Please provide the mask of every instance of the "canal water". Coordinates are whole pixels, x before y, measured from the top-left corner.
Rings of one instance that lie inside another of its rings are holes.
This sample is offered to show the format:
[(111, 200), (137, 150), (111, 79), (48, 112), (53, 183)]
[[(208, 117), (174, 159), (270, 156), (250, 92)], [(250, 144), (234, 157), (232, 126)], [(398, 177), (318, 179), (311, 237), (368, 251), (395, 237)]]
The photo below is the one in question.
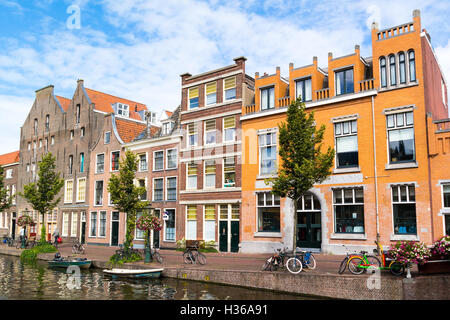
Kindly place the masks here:
[(305, 300), (309, 298), (301, 296), (286, 294), (199, 282), (175, 279), (170, 278), (117, 280), (104, 277), (101, 270), (97, 269), (82, 270), (78, 278), (74, 273), (69, 275), (65, 269), (56, 269), (48, 268), (46, 262), (40, 261), (31, 264), (22, 261), (17, 257), (0, 255), (0, 299), (17, 300), (34, 300), (38, 299), (45, 300), (147, 300), (287, 300)]

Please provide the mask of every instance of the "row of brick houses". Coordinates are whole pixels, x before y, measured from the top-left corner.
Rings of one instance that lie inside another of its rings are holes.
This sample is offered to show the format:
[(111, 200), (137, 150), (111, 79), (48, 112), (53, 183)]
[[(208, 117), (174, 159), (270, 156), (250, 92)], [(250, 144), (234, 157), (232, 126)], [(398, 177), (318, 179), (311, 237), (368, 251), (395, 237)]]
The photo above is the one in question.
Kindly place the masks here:
[[(421, 28), (420, 13), (415, 9), (412, 22), (382, 30), (374, 23), (372, 30), (372, 57), (361, 57), (359, 45), (350, 55), (335, 57), (329, 53), (326, 67), (321, 67), (316, 56), (310, 65), (295, 68), (289, 64), (289, 77), (283, 77), (278, 66), (275, 74), (249, 76), (245, 70), (246, 57), (237, 57), (231, 65), (197, 75), (181, 74), (181, 99), (179, 107), (172, 112), (165, 110), (157, 121), (146, 105), (90, 89), (80, 79), (72, 99), (55, 96), (52, 85), (36, 91), (36, 99), (21, 130), (20, 150), (15, 159), (7, 155), (0, 158), (1, 165), (13, 168), (11, 190), (22, 191), (24, 185), (36, 179), (37, 163), (45, 152), (52, 152), (57, 158), (58, 169), (65, 181), (61, 204), (42, 221), (25, 200), (17, 197), (16, 206), (0, 216), (0, 232), (18, 233), (14, 220), (23, 213), (31, 214), (37, 222), (46, 224), (49, 236), (57, 226), (66, 242), (77, 239), (90, 244), (116, 246), (122, 242), (125, 234), (126, 214), (115, 210), (107, 190), (110, 175), (117, 171), (120, 158), (128, 148), (139, 156), (136, 183), (148, 190), (142, 200), (149, 200), (157, 215), (163, 219), (163, 230), (152, 235), (152, 243), (163, 248), (174, 248), (178, 239), (198, 239), (215, 242), (218, 249), (225, 252), (271, 252), (282, 245), (291, 247), (294, 232), (297, 240), (295, 245), (331, 253), (342, 253), (344, 244), (350, 249), (371, 249), (377, 239), (387, 246), (398, 240), (419, 240), (429, 243), (450, 231), (450, 172), (450, 123), (445, 80), (433, 51), (428, 33)], [(294, 226), (292, 201), (274, 196), (263, 179), (275, 176), (280, 163), (277, 138), (278, 124), (286, 119), (287, 105), (300, 95), (309, 110), (314, 111), (317, 125), (326, 124), (324, 143), (336, 149), (335, 165), (328, 180), (308, 191), (298, 205), (298, 225)], [(142, 246), (144, 242), (142, 231), (136, 230), (135, 245)]]

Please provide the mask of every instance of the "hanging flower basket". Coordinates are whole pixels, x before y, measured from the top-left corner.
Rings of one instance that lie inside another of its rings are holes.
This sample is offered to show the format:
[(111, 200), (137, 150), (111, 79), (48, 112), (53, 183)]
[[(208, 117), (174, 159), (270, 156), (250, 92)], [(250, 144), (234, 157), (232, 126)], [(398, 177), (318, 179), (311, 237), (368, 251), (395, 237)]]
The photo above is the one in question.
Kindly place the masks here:
[(36, 224), (31, 217), (27, 215), (22, 215), (24, 216), (19, 217), (17, 221), (17, 225), (22, 227), (27, 225), (32, 226), (36, 225)]
[(148, 214), (144, 214), (137, 220), (136, 225), (138, 229), (145, 231), (152, 230), (156, 231), (160, 231), (162, 228), (162, 224), (160, 220), (156, 216)]

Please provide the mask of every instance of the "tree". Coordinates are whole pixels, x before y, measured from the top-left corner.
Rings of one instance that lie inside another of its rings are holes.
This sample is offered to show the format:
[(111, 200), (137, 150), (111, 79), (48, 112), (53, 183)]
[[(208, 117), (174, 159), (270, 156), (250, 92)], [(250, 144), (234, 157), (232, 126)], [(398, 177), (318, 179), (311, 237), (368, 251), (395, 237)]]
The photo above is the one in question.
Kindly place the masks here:
[(298, 98), (290, 104), (287, 111), (287, 122), (283, 122), (278, 125), (279, 133), (279, 154), (281, 161), (278, 171), (277, 177), (266, 179), (266, 184), (272, 182), (272, 193), (281, 197), (288, 197), (293, 200), (294, 206), (294, 220), (293, 249), (296, 245), (297, 206), (299, 200), (305, 192), (312, 188), (314, 184), (323, 182), (331, 173), (330, 169), (332, 166), (335, 153), (333, 148), (329, 147), (325, 153), (321, 152), (322, 143), (326, 125), (322, 125), (318, 130), (316, 127), (314, 117), (314, 112), (306, 113), (305, 108), (305, 104)]
[(12, 205), (12, 199), (13, 199), (9, 191), (5, 186), (4, 181), (4, 169), (1, 165), (0, 168), (0, 212), (2, 212), (9, 209)]
[[(38, 180), (29, 184), (24, 186), (24, 192), (19, 194), (28, 201), (34, 210), (38, 211), (42, 216), (42, 220), (44, 222), (45, 214), (52, 211), (57, 206), (61, 199), (61, 196), (57, 197), (64, 184), (64, 179), (60, 178), (60, 174), (56, 170), (56, 158), (51, 153), (47, 153), (38, 164)], [(40, 242), (42, 243), (46, 241), (46, 228), (44, 223), (42, 222)]]
[(136, 225), (136, 216), (137, 212), (149, 206), (149, 201), (141, 201), (141, 196), (146, 193), (146, 188), (136, 186), (135, 181), (135, 175), (138, 168), (138, 159), (137, 155), (127, 149), (124, 158), (119, 163), (119, 174), (112, 174), (108, 186), (108, 190), (111, 196), (111, 201), (117, 210), (127, 214), (127, 223), (126, 238), (124, 244), (124, 249), (128, 250), (131, 246), (134, 237), (134, 233)]

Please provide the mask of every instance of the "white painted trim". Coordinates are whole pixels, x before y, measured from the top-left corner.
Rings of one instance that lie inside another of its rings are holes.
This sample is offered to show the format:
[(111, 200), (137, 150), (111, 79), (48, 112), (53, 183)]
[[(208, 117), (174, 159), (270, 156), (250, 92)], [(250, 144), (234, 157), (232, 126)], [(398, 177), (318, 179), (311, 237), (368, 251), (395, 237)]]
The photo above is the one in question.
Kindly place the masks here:
[[(179, 155), (178, 148), (176, 147), (174, 148), (165, 149), (166, 153), (165, 158), (166, 163), (165, 164), (165, 169), (168, 170), (174, 170), (178, 169), (178, 163)], [(176, 150), (176, 166), (172, 168), (169, 168), (168, 165), (168, 156), (169, 152), (167, 152), (172, 150)]]
[(198, 162), (198, 161), (214, 159), (228, 157), (241, 156), (242, 154), (242, 152), (233, 152), (235, 153), (230, 153), (222, 154), (207, 156), (203, 156), (191, 158), (184, 158), (180, 159), (180, 162), (184, 163), (189, 162)]
[[(154, 177), (152, 180), (152, 201), (155, 202), (163, 202), (165, 198), (165, 191), (164, 193), (165, 188), (164, 181), (164, 177)], [(158, 179), (163, 181), (162, 192), (163, 190), (162, 199), (160, 200), (155, 200), (154, 195), (155, 197), (155, 180), (159, 180)]]
[[(161, 150), (157, 150), (153, 151), (153, 160), (152, 171), (155, 172), (159, 172), (164, 170), (165, 164), (164, 162), (165, 158), (165, 154), (164, 149), (159, 149)], [(155, 169), (156, 161), (155, 153), (157, 152), (162, 152), (163, 154), (162, 160), (163, 159), (162, 169)]]
[[(182, 89), (194, 87), (203, 84), (208, 83), (225, 78), (231, 77), (231, 76), (239, 74), (243, 74), (243, 70), (237, 70), (231, 72), (214, 77), (203, 80), (202, 80), (188, 84), (182, 85)], [(219, 71), (227, 68), (234, 67), (237, 65), (233, 65), (228, 67), (227, 67), (209, 72), (209, 73)], [(197, 77), (202, 76), (207, 74), (206, 72), (205, 74), (201, 74), (191, 77)]]
[[(182, 115), (189, 114), (195, 112), (211, 109), (215, 108), (220, 107), (226, 106), (232, 104), (241, 103), (242, 101), (242, 99), (241, 98), (237, 99), (227, 100), (226, 102), (218, 103), (212, 105), (190, 109), (186, 111), (181, 111), (180, 114)], [(239, 109), (239, 112), (241, 112), (241, 109)]]
[[(177, 197), (178, 189), (178, 176), (168, 176), (166, 177), (165, 178), (164, 193), (164, 197), (165, 201), (176, 201), (178, 200), (178, 195)], [(168, 179), (171, 178), (175, 178), (176, 180), (176, 193), (175, 200), (171, 199), (171, 200), (168, 199)]]
[(161, 218), (162, 216), (166, 210), (173, 210), (174, 212), (174, 240), (167, 240), (166, 237), (166, 221), (164, 221), (164, 225), (163, 227), (164, 231), (163, 233), (163, 237), (162, 237), (164, 242), (176, 242), (176, 208), (164, 208), (162, 209), (161, 210)]
[(155, 147), (163, 146), (163, 145), (179, 143), (182, 137), (181, 133), (176, 135), (172, 135), (154, 138), (141, 140), (135, 142), (131, 142), (123, 145), (124, 148), (128, 148), (131, 151), (136, 151), (141, 149), (145, 149)]

